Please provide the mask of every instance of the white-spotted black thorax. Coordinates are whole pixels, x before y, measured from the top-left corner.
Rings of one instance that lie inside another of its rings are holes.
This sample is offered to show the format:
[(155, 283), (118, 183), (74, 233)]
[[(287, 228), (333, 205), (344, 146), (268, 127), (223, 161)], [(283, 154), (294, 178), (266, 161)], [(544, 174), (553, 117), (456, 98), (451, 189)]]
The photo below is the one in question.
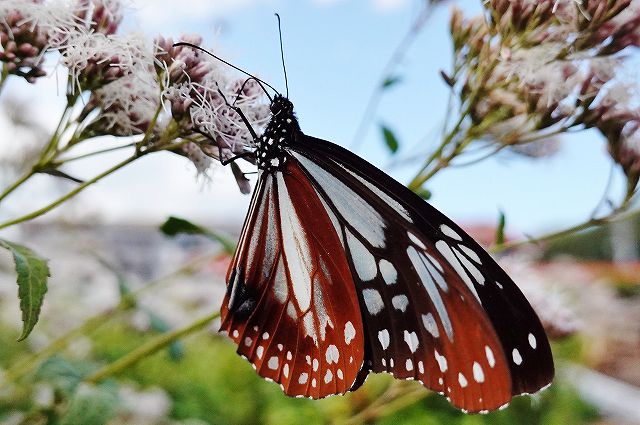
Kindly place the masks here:
[(270, 106), (272, 116), (263, 134), (258, 140), (258, 146), (256, 152), (256, 162), (259, 169), (269, 172), (273, 172), (281, 170), (286, 163), (288, 155), (284, 150), (284, 146), (293, 142), (295, 134), (300, 131), (299, 125), (293, 111), (293, 104), (285, 97), (281, 95), (276, 95)]

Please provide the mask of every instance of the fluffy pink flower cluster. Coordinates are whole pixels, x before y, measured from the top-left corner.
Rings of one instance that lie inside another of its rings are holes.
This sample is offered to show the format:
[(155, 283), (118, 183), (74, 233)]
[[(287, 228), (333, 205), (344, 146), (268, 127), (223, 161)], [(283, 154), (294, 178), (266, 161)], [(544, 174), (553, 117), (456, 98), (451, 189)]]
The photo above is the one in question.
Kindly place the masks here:
[[(173, 47), (173, 40), (160, 37), (152, 41), (137, 33), (122, 34), (118, 32), (122, 18), (122, 3), (116, 0), (50, 0), (5, 0), (0, 3), (0, 60), (3, 66), (3, 75), (18, 75), (31, 82), (46, 74), (43, 66), (45, 55), (58, 53), (59, 61), (69, 72), (68, 97), (74, 102), (81, 96), (88, 96), (81, 111), (75, 118), (77, 126), (72, 143), (98, 136), (144, 136), (144, 144), (148, 146), (171, 143), (175, 144), (173, 151), (190, 158), (201, 173), (212, 163), (208, 158), (220, 158), (252, 148), (252, 138), (237, 113), (227, 105), (225, 98), (239, 106), (253, 125), (259, 128), (267, 119), (269, 112), (261, 89), (254, 83), (230, 75), (222, 65), (206, 54), (191, 47)], [(203, 40), (197, 36), (186, 36), (181, 40), (200, 46)]]
[(633, 85), (621, 83), (620, 76), (625, 67), (624, 49), (640, 47), (640, 0), (490, 0), (485, 3), (485, 15), (466, 19), (461, 10), (454, 10), (451, 21), (451, 30), (455, 54), (454, 73), (446, 79), (458, 92), (461, 103), (469, 109), (474, 125), (482, 131), (479, 137), (501, 146), (521, 148), (525, 144), (534, 142), (548, 147), (551, 138), (571, 129), (597, 128), (606, 136), (613, 159), (617, 161), (635, 186), (640, 170), (640, 156), (637, 93)]

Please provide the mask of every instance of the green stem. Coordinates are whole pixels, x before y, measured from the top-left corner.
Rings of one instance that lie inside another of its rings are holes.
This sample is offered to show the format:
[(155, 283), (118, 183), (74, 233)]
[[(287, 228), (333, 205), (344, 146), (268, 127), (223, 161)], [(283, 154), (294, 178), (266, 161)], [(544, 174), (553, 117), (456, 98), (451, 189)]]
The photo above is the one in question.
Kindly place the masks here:
[(108, 377), (121, 372), (143, 359), (157, 352), (183, 336), (190, 334), (201, 329), (220, 316), (220, 312), (215, 312), (200, 319), (182, 328), (161, 335), (149, 341), (112, 363), (104, 367), (87, 377), (85, 381), (89, 383), (96, 383)]
[(433, 5), (426, 1), (422, 10), (400, 42), (395, 49), (385, 65), (374, 90), (371, 94), (366, 106), (350, 147), (353, 150), (357, 149), (364, 140), (368, 127), (379, 104), (384, 90), (384, 81), (391, 77), (394, 70), (402, 60), (433, 12)]
[(9, 74), (7, 69), (4, 65), (4, 63), (0, 72), (0, 95), (1, 93), (8, 78)]
[(554, 240), (588, 229), (622, 219), (627, 219), (636, 215), (640, 215), (640, 210), (624, 215), (622, 214), (629, 208), (629, 202), (626, 202), (610, 214), (599, 218), (592, 218), (582, 223), (559, 231), (549, 233), (539, 237), (494, 246), (489, 249), (490, 252), (499, 253), (509, 249), (513, 249), (530, 244), (537, 244)]
[(132, 147), (138, 146), (138, 142), (134, 142), (128, 144), (109, 148), (78, 155), (60, 159), (52, 163), (52, 166), (57, 167), (63, 164), (74, 161), (87, 158), (93, 156), (115, 151)]
[(393, 381), (385, 391), (362, 410), (346, 420), (337, 421), (336, 424), (347, 425), (354, 425), (373, 422), (377, 419), (394, 413), (401, 409), (410, 405), (430, 394), (424, 387), (415, 388), (413, 383), (405, 381)]
[(143, 153), (132, 156), (101, 173), (91, 179), (86, 181), (74, 189), (50, 204), (44, 207), (25, 215), (9, 221), (0, 224), (0, 229), (2, 229), (17, 224), (36, 218), (52, 210), (56, 207), (74, 196), (86, 188), (92, 185), (101, 179), (109, 175), (139, 158)]
[(67, 104), (59, 121), (55, 131), (54, 132), (48, 143), (43, 150), (38, 161), (38, 163), (35, 168), (44, 168), (55, 158), (61, 136), (68, 127), (68, 121), (78, 97), (76, 96), (67, 96)]
[(25, 173), (17, 180), (4, 190), (0, 195), (0, 202), (3, 200), (14, 191), (34, 175), (35, 173), (34, 169), (30, 169), (29, 171)]

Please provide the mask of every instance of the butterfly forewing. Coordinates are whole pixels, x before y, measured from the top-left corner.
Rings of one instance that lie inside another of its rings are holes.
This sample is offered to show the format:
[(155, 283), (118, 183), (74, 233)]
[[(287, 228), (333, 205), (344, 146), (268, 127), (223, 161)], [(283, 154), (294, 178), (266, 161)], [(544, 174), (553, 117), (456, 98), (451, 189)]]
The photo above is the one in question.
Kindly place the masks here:
[(358, 300), (346, 257), (331, 253), (342, 252), (342, 242), (316, 193), (294, 162), (289, 162), (285, 172), (266, 176), (256, 189), (256, 207), (252, 206), (252, 218), (246, 221), (239, 247), (229, 272), (230, 290), (225, 298), (222, 311), (222, 330), (226, 331), (238, 345), (238, 351), (252, 363), (260, 375), (280, 383), (287, 394), (317, 398), (346, 392), (350, 389), (363, 362), (364, 354), (364, 339), (362, 321), (358, 312)]
[[(395, 240), (395, 235), (402, 235), (409, 229), (410, 240), (416, 250), (423, 249), (427, 258), (434, 258), (445, 270), (445, 281), (450, 286), (467, 288), (480, 307), (474, 320), (488, 320), (498, 337), (502, 355), (493, 353), (496, 360), (500, 357), (504, 358), (511, 377), (511, 394), (532, 393), (549, 384), (553, 378), (554, 370), (549, 343), (537, 316), (521, 292), (509, 277), (477, 243), (453, 222), (419, 197), (375, 167), (352, 153), (332, 143), (301, 134), (293, 148), (296, 155), (308, 158), (304, 161), (324, 173), (322, 178), (316, 182), (321, 187), (328, 186), (325, 179), (329, 174), (342, 184), (346, 185), (384, 218), (390, 243), (383, 251), (391, 256), (407, 252), (408, 244)], [(407, 255), (404, 260), (400, 259), (398, 264), (405, 265), (417, 263)], [(410, 274), (409, 279), (420, 280), (420, 276)], [(463, 310), (451, 314), (467, 314)], [(349, 217), (344, 220), (353, 223)], [(371, 230), (367, 228), (366, 233), (371, 234)]]

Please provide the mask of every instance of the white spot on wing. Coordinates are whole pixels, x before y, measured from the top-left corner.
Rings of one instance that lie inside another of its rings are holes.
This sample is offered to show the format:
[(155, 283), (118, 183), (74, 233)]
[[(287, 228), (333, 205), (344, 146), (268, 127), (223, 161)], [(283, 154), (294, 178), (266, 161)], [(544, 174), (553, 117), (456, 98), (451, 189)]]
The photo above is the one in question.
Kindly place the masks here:
[(387, 329), (384, 329), (378, 332), (378, 338), (383, 349), (383, 351), (387, 349), (390, 343), (390, 337), (389, 333)]
[(439, 366), (440, 371), (443, 373), (447, 371), (448, 367), (447, 361), (445, 357), (439, 354), (437, 350), (434, 350), (434, 355), (437, 362)]
[(249, 337), (245, 337), (244, 342), (245, 346), (249, 347), (252, 343), (252, 339)]
[(537, 345), (537, 341), (535, 337), (532, 333), (529, 333), (528, 338), (529, 345), (534, 349), (536, 349)]
[(344, 379), (343, 373), (341, 369), (338, 369), (337, 371), (337, 375), (340, 380)]
[(458, 376), (458, 380), (461, 387), (463, 388), (467, 387), (468, 383), (468, 382), (465, 376), (461, 373), (459, 373)]
[(485, 346), (485, 352), (489, 366), (492, 368), (494, 367), (496, 363), (493, 351), (491, 349), (489, 346)]
[(447, 311), (439, 291), (429, 273), (425, 263), (426, 260), (414, 247), (410, 246), (407, 250), (408, 255), (410, 260), (417, 272), (420, 278), (422, 283), (435, 307), (441, 322), (446, 333), (451, 341), (453, 338), (453, 328)]
[(276, 370), (277, 369), (279, 364), (279, 360), (277, 356), (273, 356), (269, 359), (268, 364), (268, 368), (274, 370)]
[(379, 268), (381, 273), (384, 280), (387, 285), (391, 285), (396, 283), (398, 274), (395, 268), (392, 263), (382, 258), (379, 262)]
[(326, 383), (329, 383), (333, 378), (333, 374), (331, 370), (329, 369), (327, 369), (324, 379), (325, 384)]
[(289, 366), (290, 365), (286, 364), (285, 365), (283, 368), (283, 374), (285, 378), (288, 378), (289, 372)]
[(424, 244), (416, 235), (409, 231), (407, 233), (409, 238), (415, 245), (424, 250), (426, 250), (426, 246)]
[(263, 341), (264, 340), (266, 340), (270, 337), (269, 336), (268, 332), (264, 332), (262, 336)]
[(373, 279), (377, 276), (377, 265), (374, 257), (364, 245), (354, 236), (348, 231), (346, 231), (347, 239), (347, 243), (357, 275), (364, 281), (369, 281)]
[(408, 371), (412, 371), (413, 369), (413, 363), (411, 359), (407, 359), (406, 362), (406, 370)]
[(262, 346), (258, 346), (256, 352), (257, 357), (260, 359), (261, 359), (264, 351), (264, 347)]
[(419, 343), (417, 335), (415, 332), (410, 332), (406, 330), (404, 332), (404, 341), (406, 342), (412, 353), (415, 353), (419, 345)]
[(458, 247), (470, 258), (475, 262), (480, 265), (482, 264), (480, 259), (476, 252), (466, 246), (462, 244), (459, 244)]
[(392, 298), (392, 304), (394, 308), (400, 311), (405, 312), (409, 303), (409, 301), (406, 295), (402, 294), (401, 295), (397, 295)]
[(364, 178), (353, 172), (340, 164), (339, 165), (346, 171), (368, 188), (375, 194), (383, 200), (386, 204), (390, 206), (407, 221), (411, 224), (413, 222), (411, 217), (408, 212), (403, 206), (380, 189), (376, 186)]
[(338, 363), (339, 358), (339, 354), (338, 350), (336, 346), (332, 344), (331, 346), (330, 344), (326, 351), (326, 359), (327, 363), (331, 364), (333, 362)]
[(458, 250), (454, 247), (452, 250), (465, 268), (467, 269), (478, 283), (482, 285), (485, 283), (485, 278), (479, 270)]
[(380, 294), (376, 289), (368, 288), (362, 290), (362, 292), (366, 307), (369, 313), (374, 316), (384, 309), (384, 303)]
[(514, 348), (512, 352), (512, 356), (513, 362), (517, 365), (523, 364), (522, 363), (523, 360), (520, 353), (518, 349)]
[(302, 384), (306, 384), (308, 380), (308, 373), (301, 373), (298, 380), (298, 383), (304, 385)]
[(481, 366), (478, 362), (474, 362), (473, 365), (473, 376), (475, 381), (479, 383), (483, 383), (485, 379), (484, 372)]
[(354, 327), (351, 321), (348, 321), (345, 325), (344, 333), (345, 339), (345, 343), (348, 345), (355, 338), (356, 332)]
[(437, 324), (432, 314), (428, 313), (427, 315), (422, 315), (422, 318), (425, 329), (435, 338), (438, 338), (440, 334), (439, 335), (439, 330), (437, 326)]
[(472, 281), (469, 277), (461, 264), (447, 243), (442, 240), (438, 240), (435, 245), (438, 250), (445, 258), (454, 269), (474, 295), (479, 302), (480, 300)]
[(424, 365), (423, 361), (419, 361), (418, 364), (418, 369), (421, 374), (425, 373), (424, 372)]
[(319, 364), (318, 359), (315, 359), (314, 357), (313, 362), (313, 371), (317, 371), (319, 366)]
[(455, 231), (450, 227), (445, 224), (440, 225), (440, 229), (442, 233), (449, 237), (459, 241), (462, 241), (462, 237)]

